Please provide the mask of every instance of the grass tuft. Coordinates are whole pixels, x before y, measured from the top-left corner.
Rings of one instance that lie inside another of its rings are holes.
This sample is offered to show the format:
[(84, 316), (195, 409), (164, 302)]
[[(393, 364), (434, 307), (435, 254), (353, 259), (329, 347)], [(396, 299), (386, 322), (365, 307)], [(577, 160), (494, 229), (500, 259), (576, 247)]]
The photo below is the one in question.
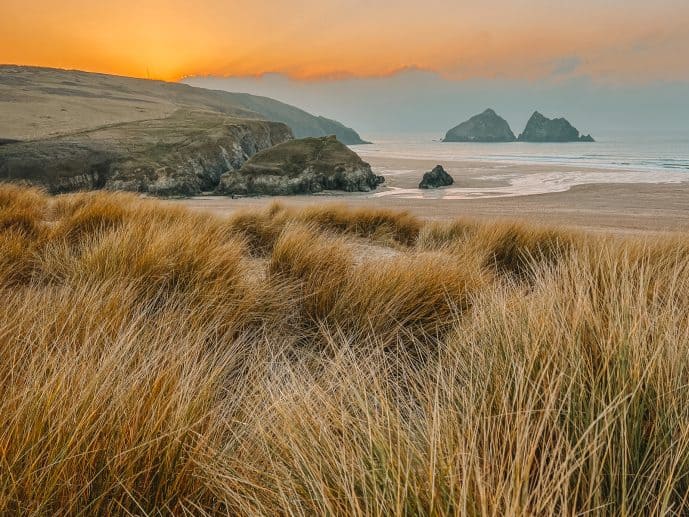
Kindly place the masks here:
[(392, 210), (359, 208), (355, 209), (348, 208), (344, 205), (329, 205), (324, 207), (314, 206), (303, 209), (297, 216), (298, 220), (313, 224), (324, 230), (329, 230), (339, 233), (345, 233), (384, 242), (398, 243), (407, 246), (411, 246), (415, 244), (422, 226), (419, 220), (407, 213)]

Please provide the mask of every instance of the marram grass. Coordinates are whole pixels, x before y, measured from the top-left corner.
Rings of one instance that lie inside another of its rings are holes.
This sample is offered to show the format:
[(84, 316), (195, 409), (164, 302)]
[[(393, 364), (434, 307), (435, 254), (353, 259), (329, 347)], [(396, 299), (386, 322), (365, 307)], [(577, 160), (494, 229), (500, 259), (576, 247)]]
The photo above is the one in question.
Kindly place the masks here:
[(50, 198), (39, 191), (3, 185), (0, 194), (0, 514), (271, 515), (684, 515), (689, 513), (689, 238), (665, 237), (647, 241), (600, 237), (515, 224), (425, 223), (403, 213), (335, 207), (296, 211), (279, 205), (222, 219), (120, 194), (94, 193)]

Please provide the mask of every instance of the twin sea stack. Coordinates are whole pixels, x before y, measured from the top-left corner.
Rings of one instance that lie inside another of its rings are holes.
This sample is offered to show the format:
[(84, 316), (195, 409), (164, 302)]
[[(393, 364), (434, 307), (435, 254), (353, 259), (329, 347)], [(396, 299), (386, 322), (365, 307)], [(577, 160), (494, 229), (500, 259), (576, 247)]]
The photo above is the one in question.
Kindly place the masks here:
[(473, 116), (468, 120), (448, 131), (443, 141), (446, 142), (511, 142), (516, 140), (515, 136), (509, 126), (508, 122), (491, 109), (486, 109), (483, 113)]
[(537, 111), (535, 111), (529, 120), (524, 130), (519, 136), (518, 140), (526, 142), (594, 142), (594, 139), (589, 135), (580, 135), (579, 131), (574, 127), (564, 118), (549, 119)]
[(501, 117), (492, 109), (487, 109), (483, 113), (476, 115), (459, 125), (449, 130), (443, 140), (445, 142), (483, 142), (488, 143), (521, 141), (526, 142), (595, 142), (591, 135), (583, 135), (564, 118), (549, 119), (536, 111), (529, 120), (523, 132), (516, 139), (507, 121)]

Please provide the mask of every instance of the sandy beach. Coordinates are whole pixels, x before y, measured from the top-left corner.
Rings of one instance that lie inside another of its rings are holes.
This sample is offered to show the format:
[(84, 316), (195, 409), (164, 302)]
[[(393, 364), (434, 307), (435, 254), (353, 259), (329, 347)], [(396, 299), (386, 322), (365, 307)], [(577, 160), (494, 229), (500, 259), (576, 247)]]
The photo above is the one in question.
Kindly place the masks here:
[(437, 163), (427, 160), (374, 157), (366, 157), (376, 173), (386, 176), (386, 184), (375, 192), (358, 194), (330, 193), (308, 196), (242, 198), (238, 199), (211, 196), (171, 201), (196, 209), (228, 214), (241, 209), (265, 206), (277, 200), (291, 206), (306, 206), (314, 204), (341, 203), (356, 207), (367, 206), (405, 210), (427, 219), (447, 220), (462, 217), (485, 219), (516, 219), (548, 225), (571, 227), (599, 232), (648, 234), (689, 231), (689, 175), (686, 171), (658, 172), (597, 168), (577, 168), (565, 166), (514, 164), (502, 162), (452, 162), (442, 164), (455, 180), (455, 184), (448, 188), (425, 191), (416, 188), (424, 171), (430, 170)]

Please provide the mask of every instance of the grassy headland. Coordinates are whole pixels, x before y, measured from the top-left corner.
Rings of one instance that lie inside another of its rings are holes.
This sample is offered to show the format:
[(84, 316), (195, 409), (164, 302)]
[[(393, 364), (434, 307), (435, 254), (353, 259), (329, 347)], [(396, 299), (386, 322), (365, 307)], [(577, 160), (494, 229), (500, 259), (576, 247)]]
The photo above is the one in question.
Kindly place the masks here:
[(95, 193), (50, 197), (38, 191), (3, 184), (0, 197), (0, 513), (72, 514), (77, 513), (300, 515), (466, 514), (471, 515), (685, 515), (689, 504), (689, 239), (669, 237), (647, 240), (612, 238), (513, 224), (472, 222), (426, 223), (404, 213), (369, 209), (309, 208), (298, 211), (281, 206), (219, 218), (121, 194)]

